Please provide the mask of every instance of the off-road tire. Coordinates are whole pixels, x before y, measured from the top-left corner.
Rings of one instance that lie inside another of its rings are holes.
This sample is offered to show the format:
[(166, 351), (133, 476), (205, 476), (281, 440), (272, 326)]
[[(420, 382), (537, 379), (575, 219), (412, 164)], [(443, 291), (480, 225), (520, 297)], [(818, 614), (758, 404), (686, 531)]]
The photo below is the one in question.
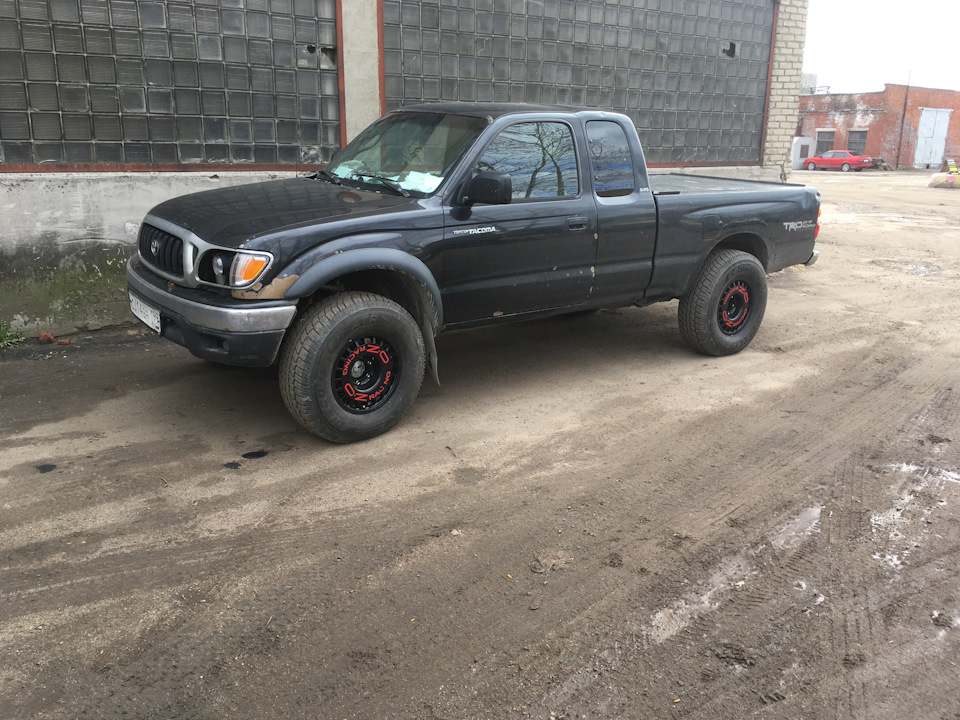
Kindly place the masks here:
[(745, 252), (722, 248), (709, 255), (689, 292), (680, 299), (678, 314), (680, 332), (685, 342), (694, 349), (706, 355), (721, 356), (737, 353), (749, 344), (759, 329), (764, 314), (767, 298), (766, 274), (760, 262), (753, 256)]
[(364, 292), (345, 292), (328, 297), (311, 307), (295, 324), (281, 351), (279, 365), (280, 387), (283, 399), (292, 416), (308, 430), (332, 442), (347, 443), (370, 438), (385, 432), (397, 424), (416, 399), (422, 382), (425, 364), (425, 348), (421, 332), (411, 315), (398, 304), (382, 296)]

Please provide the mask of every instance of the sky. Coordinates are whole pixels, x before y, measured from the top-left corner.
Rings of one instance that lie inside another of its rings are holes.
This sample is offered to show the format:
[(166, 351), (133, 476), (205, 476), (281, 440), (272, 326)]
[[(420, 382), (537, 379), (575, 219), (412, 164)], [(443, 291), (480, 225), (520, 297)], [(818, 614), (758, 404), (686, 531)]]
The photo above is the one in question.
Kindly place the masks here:
[(809, 6), (803, 72), (817, 74), (817, 87), (829, 86), (830, 93), (852, 93), (882, 91), (885, 83), (908, 84), (914, 86), (960, 90), (960, 0), (809, 0)]

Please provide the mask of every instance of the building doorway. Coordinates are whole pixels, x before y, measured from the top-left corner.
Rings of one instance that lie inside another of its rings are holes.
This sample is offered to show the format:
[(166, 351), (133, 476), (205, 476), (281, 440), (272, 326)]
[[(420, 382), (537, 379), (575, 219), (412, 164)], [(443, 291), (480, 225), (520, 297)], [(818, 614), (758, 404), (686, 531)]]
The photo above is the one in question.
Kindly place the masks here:
[(914, 164), (914, 168), (922, 168), (939, 167), (942, 163), (949, 122), (952, 109), (921, 108), (921, 115), (918, 127), (918, 133)]

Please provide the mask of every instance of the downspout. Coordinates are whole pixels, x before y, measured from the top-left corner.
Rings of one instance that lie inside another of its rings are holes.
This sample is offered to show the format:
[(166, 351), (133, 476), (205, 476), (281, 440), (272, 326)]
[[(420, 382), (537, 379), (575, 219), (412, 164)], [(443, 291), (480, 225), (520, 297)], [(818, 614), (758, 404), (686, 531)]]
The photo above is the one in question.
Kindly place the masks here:
[(898, 143), (897, 154), (895, 164), (895, 169), (899, 169), (900, 165), (900, 160), (906, 113), (908, 106), (908, 102), (911, 77), (912, 73), (908, 74), (908, 79), (901, 116), (900, 129)]
[(780, 0), (774, 0), (772, 28), (767, 80), (760, 149), (760, 166), (763, 166), (765, 159), (765, 147), (769, 117), (770, 106), (772, 91), (772, 75), (774, 63)]

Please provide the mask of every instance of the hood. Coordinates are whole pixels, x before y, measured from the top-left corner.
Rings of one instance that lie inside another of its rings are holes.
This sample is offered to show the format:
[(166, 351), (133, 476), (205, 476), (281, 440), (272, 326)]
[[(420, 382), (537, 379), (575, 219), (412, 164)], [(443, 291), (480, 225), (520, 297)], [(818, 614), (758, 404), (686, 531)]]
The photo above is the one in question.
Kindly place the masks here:
[(323, 180), (300, 177), (208, 190), (171, 199), (153, 208), (149, 214), (169, 221), (192, 232), (205, 241), (222, 247), (237, 248), (254, 238), (283, 229), (333, 220), (390, 214), (417, 208), (417, 199), (333, 184)]

